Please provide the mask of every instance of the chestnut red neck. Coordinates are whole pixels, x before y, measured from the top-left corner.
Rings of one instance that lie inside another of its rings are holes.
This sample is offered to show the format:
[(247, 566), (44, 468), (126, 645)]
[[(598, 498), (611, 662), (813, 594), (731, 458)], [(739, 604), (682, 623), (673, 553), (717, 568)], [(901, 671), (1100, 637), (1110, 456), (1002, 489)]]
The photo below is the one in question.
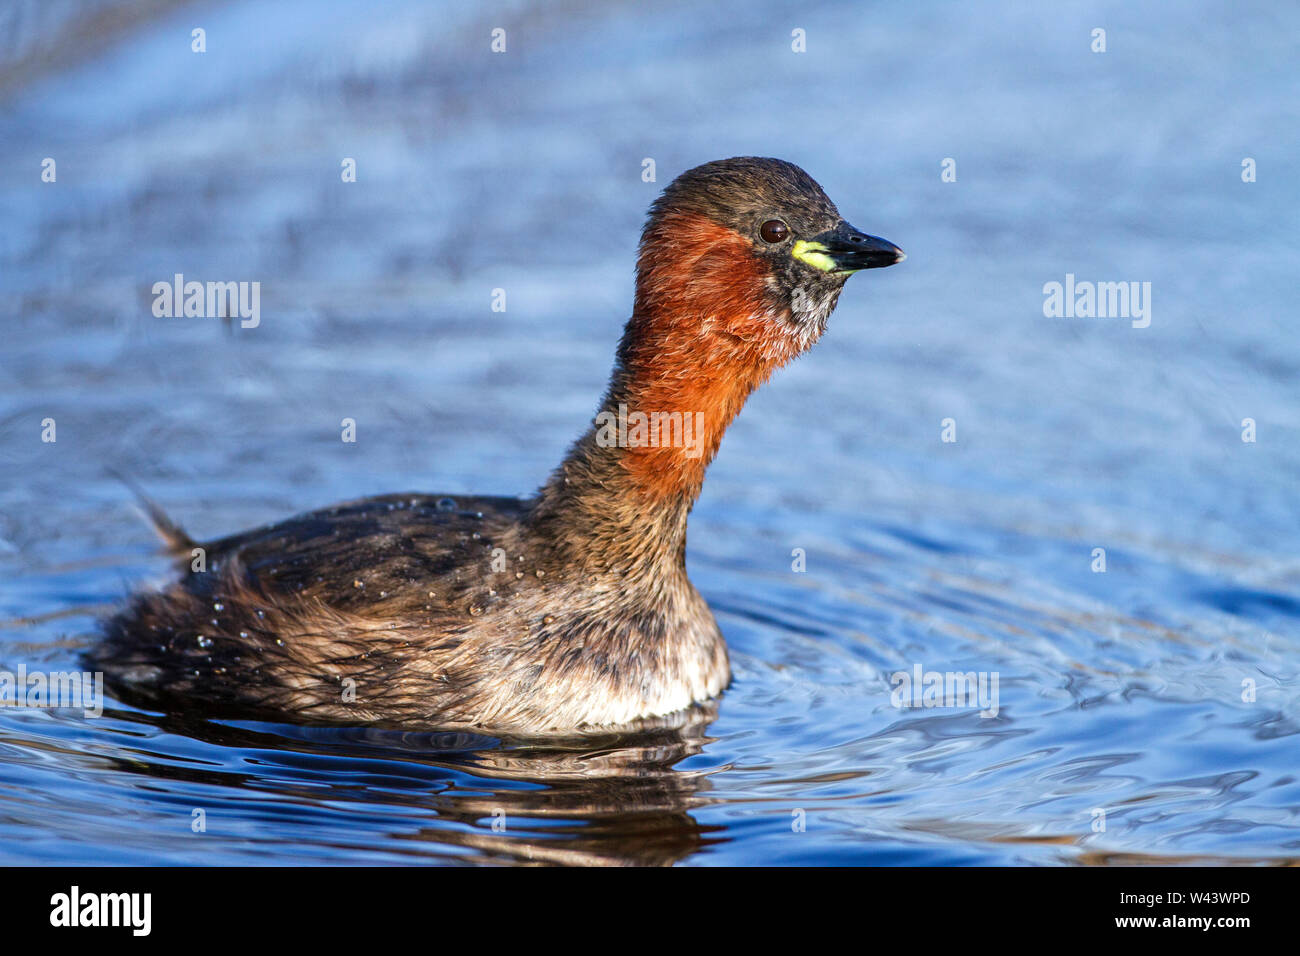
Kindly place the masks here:
[(640, 546), (680, 553), (684, 547), (686, 517), (700, 492), (707, 467), (715, 455), (725, 431), (751, 392), (799, 350), (779, 319), (779, 305), (769, 297), (766, 266), (751, 253), (748, 239), (701, 216), (668, 212), (648, 227), (640, 250), (635, 306), (620, 343), (610, 385), (594, 425), (578, 442), (542, 492), (538, 514), (559, 518), (567, 513), (604, 541), (640, 541)]

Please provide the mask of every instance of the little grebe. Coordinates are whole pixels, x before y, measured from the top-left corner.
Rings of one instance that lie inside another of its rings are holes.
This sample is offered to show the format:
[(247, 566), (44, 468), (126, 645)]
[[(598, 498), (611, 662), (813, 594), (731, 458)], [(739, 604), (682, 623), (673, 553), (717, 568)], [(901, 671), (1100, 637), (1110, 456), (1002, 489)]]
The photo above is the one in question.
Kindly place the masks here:
[(106, 638), (88, 655), (119, 690), (149, 697), (178, 698), (207, 707), (315, 720), (409, 722), (531, 733), (626, 725), (683, 711), (720, 693), (731, 679), (726, 645), (709, 607), (687, 578), (684, 561), (687, 519), (724, 431), (754, 388), (819, 339), (849, 274), (902, 261), (898, 247), (850, 227), (816, 182), (797, 166), (775, 159), (744, 157), (708, 163), (681, 174), (653, 204), (640, 241), (635, 298), (600, 414), (538, 493), (530, 499), (402, 494), (356, 500), (200, 546), (155, 511), (155, 524), (187, 571), (182, 579), (160, 592), (140, 594), (106, 624)]

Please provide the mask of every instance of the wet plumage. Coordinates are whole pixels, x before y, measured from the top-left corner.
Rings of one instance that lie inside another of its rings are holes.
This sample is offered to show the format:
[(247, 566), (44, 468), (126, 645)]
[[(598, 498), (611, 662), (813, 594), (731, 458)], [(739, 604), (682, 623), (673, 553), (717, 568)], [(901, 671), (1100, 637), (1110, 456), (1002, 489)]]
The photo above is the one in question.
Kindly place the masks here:
[[(528, 500), (406, 493), (351, 502), (199, 546), (159, 514), (154, 517), (185, 570), (180, 580), (159, 592), (140, 594), (106, 624), (106, 636), (89, 656), (123, 696), (213, 710), (331, 721), (376, 721), (538, 732), (627, 725), (679, 713), (722, 692), (730, 678), (726, 646), (712, 613), (685, 574), (686, 521), (723, 433), (754, 387), (820, 337), (848, 273), (899, 261), (895, 246), (851, 229), (807, 173), (779, 160), (744, 158), (706, 164), (680, 176), (654, 205), (641, 240), (636, 298), (601, 409), (698, 415), (701, 446), (692, 454), (677, 444), (611, 444), (593, 423), (537, 495)], [(194, 548), (202, 548), (203, 568), (194, 571)]]

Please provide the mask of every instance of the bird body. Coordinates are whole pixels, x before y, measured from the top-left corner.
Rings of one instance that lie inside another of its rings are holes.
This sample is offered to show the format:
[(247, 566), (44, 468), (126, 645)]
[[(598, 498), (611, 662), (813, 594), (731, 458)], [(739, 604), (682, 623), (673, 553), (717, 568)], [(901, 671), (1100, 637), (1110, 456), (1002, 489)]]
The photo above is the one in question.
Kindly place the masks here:
[(686, 520), (725, 430), (755, 388), (820, 337), (848, 273), (900, 261), (897, 247), (848, 227), (817, 184), (796, 166), (774, 159), (740, 158), (697, 166), (674, 181), (652, 208), (640, 246), (636, 298), (599, 415), (538, 493), (529, 499), (404, 494), (350, 502), (200, 546), (158, 519), (179, 557), (201, 546), (205, 562), (162, 591), (140, 594), (106, 624), (106, 636), (90, 655), (121, 691), (153, 699), (172, 698), (216, 710), (266, 713), (308, 720), (413, 723), (534, 733), (632, 725), (682, 712), (721, 693), (731, 679), (726, 644), (712, 613), (685, 573)]

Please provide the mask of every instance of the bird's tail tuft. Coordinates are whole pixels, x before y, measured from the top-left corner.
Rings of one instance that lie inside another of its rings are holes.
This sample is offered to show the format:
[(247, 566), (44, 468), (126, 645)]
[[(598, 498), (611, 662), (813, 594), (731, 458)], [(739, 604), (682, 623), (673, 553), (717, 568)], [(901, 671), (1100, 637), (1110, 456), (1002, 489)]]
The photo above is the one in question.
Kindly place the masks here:
[(135, 498), (138, 506), (164, 543), (167, 553), (177, 556), (187, 556), (191, 549), (197, 547), (198, 543), (167, 515), (165, 511), (145, 493), (141, 487), (131, 479), (115, 469), (110, 468), (109, 473), (128, 488)]

